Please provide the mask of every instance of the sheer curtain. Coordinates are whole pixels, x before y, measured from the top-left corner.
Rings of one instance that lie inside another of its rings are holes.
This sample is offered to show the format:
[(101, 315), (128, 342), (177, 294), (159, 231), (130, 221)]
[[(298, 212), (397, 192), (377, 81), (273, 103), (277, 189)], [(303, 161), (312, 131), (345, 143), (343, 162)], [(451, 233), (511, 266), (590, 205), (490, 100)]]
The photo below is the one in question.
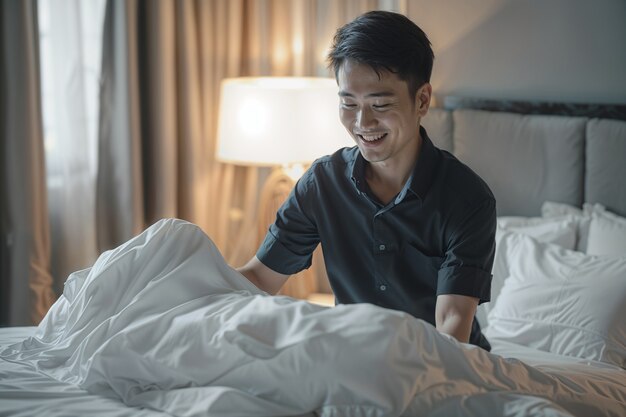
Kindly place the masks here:
[(62, 286), (69, 273), (89, 266), (97, 257), (95, 219), (95, 187), (97, 136), (97, 98), (99, 82), (102, 24), (105, 0), (38, 0), (40, 29), (43, 118), (44, 124), (47, 187), (48, 193), (52, 256), (51, 269), (57, 293), (62, 292)]

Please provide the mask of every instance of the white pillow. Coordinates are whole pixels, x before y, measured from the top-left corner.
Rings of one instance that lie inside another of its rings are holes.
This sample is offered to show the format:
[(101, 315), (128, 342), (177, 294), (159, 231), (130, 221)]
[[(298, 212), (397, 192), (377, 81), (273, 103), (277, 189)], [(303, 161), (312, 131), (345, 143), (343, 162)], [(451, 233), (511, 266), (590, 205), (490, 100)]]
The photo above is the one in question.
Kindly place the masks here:
[(492, 272), (491, 295), (491, 301), (479, 305), (477, 309), (476, 317), (482, 329), (488, 325), (488, 313), (496, 301), (508, 272), (507, 260), (498, 247), (503, 235), (510, 232), (519, 233), (533, 237), (540, 241), (548, 243), (553, 243), (568, 249), (573, 249), (576, 243), (577, 225), (576, 219), (571, 216), (563, 216), (556, 218), (522, 217), (511, 216), (505, 216), (497, 218), (496, 244), (496, 250)]
[(548, 201), (543, 203), (541, 208), (542, 218), (560, 218), (567, 216), (576, 220), (578, 224), (577, 231), (577, 237), (576, 250), (583, 252), (586, 252), (592, 213), (596, 211), (604, 211), (604, 207), (599, 204), (595, 204), (585, 203), (582, 209), (568, 204)]
[(577, 230), (578, 224), (574, 216), (564, 216), (551, 218), (533, 217), (518, 217), (514, 216), (500, 217), (496, 220), (498, 225), (497, 231), (496, 244), (499, 237), (506, 231), (510, 231), (519, 233), (533, 237), (542, 242), (551, 243), (558, 245), (566, 249), (574, 249), (576, 245)]
[(583, 216), (584, 214), (583, 209), (577, 207), (569, 204), (549, 201), (545, 201), (542, 205), (541, 209), (542, 217), (557, 217), (569, 215), (576, 216)]
[(505, 251), (508, 261), (509, 273), (498, 299), (489, 315), (489, 325), (485, 330), (486, 337), (494, 343), (502, 340), (558, 354), (605, 362), (626, 368), (626, 277), (626, 259), (594, 256), (539, 242), (527, 236), (508, 233), (501, 239), (501, 250)]
[(589, 229), (589, 236), (587, 250), (588, 254), (626, 257), (626, 218), (617, 215), (607, 211), (595, 210), (592, 214)]

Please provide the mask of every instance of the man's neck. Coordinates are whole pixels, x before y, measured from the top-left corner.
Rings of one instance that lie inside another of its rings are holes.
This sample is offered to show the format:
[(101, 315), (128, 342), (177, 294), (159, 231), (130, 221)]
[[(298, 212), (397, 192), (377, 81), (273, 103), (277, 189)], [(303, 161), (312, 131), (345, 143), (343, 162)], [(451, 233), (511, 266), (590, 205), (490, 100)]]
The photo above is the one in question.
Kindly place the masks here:
[(385, 161), (367, 164), (365, 172), (365, 176), (368, 184), (371, 190), (382, 203), (386, 204), (392, 200), (403, 188), (412, 173), (420, 152), (423, 139), (419, 135), (416, 151), (401, 155), (407, 157), (397, 159), (390, 161)]

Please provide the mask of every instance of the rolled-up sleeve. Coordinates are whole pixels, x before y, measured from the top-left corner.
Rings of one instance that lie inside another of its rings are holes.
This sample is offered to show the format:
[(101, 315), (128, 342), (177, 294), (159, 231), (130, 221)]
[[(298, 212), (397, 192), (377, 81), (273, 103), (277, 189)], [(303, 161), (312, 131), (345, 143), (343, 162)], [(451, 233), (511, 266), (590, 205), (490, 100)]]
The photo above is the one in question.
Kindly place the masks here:
[(311, 266), (313, 252), (319, 243), (319, 234), (312, 213), (312, 207), (315, 197), (315, 185), (312, 173), (309, 169), (296, 184), (287, 199), (279, 209), (275, 221), (270, 227), (264, 239), (257, 252), (256, 256), (264, 265), (277, 272), (290, 275), (298, 272)]
[(478, 298), (480, 303), (490, 301), (491, 281), (492, 277), (491, 272), (493, 265), (495, 250), (496, 214), (495, 200), (487, 199), (473, 209), (464, 211), (451, 221), (453, 227), (447, 242), (447, 247), (444, 260), (438, 272), (437, 295), (446, 294), (459, 294)]

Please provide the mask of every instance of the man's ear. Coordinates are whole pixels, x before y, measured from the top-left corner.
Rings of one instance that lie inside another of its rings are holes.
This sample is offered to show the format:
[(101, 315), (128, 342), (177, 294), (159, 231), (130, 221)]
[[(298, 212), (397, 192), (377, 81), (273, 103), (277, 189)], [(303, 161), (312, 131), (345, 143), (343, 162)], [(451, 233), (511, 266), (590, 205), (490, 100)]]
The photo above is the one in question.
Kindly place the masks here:
[(425, 116), (429, 108), (431, 100), (432, 94), (432, 86), (427, 82), (422, 85), (418, 90), (416, 94), (415, 101), (415, 105), (421, 118)]

